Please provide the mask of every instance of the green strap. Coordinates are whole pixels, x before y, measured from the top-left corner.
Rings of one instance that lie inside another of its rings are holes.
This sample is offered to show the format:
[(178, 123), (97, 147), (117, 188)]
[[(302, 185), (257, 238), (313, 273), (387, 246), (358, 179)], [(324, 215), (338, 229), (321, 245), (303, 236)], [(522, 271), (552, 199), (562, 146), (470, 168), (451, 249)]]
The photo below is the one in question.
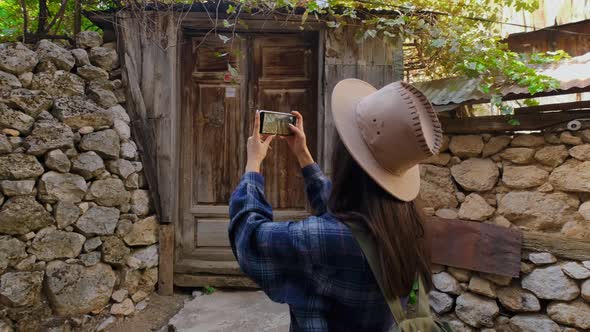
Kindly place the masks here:
[(420, 276), (419, 279), (418, 293), (417, 306), (417, 317), (430, 317), (431, 315), (430, 308), (429, 299), (426, 293), (422, 276)]
[[(378, 259), (378, 251), (373, 237), (365, 228), (358, 223), (354, 222), (345, 222), (349, 227), (353, 235), (359, 244), (365, 256), (377, 282), (381, 290), (384, 295), (396, 322), (398, 325), (406, 319), (406, 314), (401, 304), (399, 297), (392, 299), (385, 296), (380, 270), (380, 263)], [(421, 276), (419, 279), (419, 291), (417, 305), (417, 317), (430, 317), (429, 301), (423, 286), (423, 281)]]

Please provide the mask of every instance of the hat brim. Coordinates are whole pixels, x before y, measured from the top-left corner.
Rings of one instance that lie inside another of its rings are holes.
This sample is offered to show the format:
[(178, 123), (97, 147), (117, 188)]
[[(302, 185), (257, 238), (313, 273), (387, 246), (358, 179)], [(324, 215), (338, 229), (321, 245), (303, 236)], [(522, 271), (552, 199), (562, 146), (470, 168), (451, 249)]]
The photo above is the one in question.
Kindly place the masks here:
[(379, 162), (374, 158), (369, 148), (362, 137), (361, 132), (355, 120), (355, 109), (359, 101), (364, 97), (373, 93), (378, 90), (368, 83), (358, 79), (346, 79), (339, 82), (335, 87), (332, 94), (331, 104), (332, 114), (336, 128), (342, 141), (351, 155), (355, 160), (365, 171), (376, 182), (385, 190), (397, 198), (403, 201), (412, 201), (417, 197), (420, 189), (420, 176), (419, 165), (414, 166), (402, 174), (398, 175), (392, 173), (380, 166)]

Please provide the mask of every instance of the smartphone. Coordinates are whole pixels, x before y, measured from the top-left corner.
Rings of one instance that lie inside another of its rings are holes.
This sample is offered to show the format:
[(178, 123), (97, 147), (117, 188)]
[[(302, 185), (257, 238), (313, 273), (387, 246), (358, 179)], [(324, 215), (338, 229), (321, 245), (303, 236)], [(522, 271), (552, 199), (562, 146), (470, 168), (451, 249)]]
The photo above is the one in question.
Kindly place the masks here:
[(289, 125), (290, 124), (296, 125), (296, 117), (289, 113), (273, 112), (272, 111), (260, 110), (260, 124), (259, 133), (263, 134), (287, 136), (292, 135)]

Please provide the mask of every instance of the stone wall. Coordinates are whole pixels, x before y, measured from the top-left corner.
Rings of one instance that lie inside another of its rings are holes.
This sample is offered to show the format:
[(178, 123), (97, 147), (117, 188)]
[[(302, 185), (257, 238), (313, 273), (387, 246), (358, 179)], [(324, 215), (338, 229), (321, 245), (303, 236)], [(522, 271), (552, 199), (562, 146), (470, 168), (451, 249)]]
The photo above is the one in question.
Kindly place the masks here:
[(113, 322), (115, 316), (126, 316), (145, 306), (147, 297), (155, 288), (158, 272), (157, 221), (153, 214), (137, 148), (130, 134), (129, 117), (122, 105), (125, 101), (117, 55), (113, 45), (103, 44), (100, 35), (94, 32), (83, 32), (77, 37), (79, 48), (70, 49), (44, 39), (34, 46), (19, 44), (0, 44), (0, 331), (46, 331), (93, 330), (92, 324)]
[(444, 218), (455, 218), (495, 224), (506, 227), (517, 227), (523, 230), (562, 234), (569, 237), (590, 240), (590, 173), (590, 130), (572, 133), (568, 132), (545, 134), (523, 134), (512, 136), (469, 135), (446, 137), (440, 154), (431, 158), (421, 166), (422, 185), (420, 196), (426, 207), (426, 212)]
[(435, 288), (429, 295), (432, 312), (443, 320), (447, 321), (459, 332), (483, 331), (488, 332), (562, 332), (590, 331), (590, 261), (579, 262), (558, 260), (549, 253), (525, 253), (521, 263), (521, 275), (519, 279), (514, 279), (448, 267), (435, 266), (433, 280)]
[[(461, 219), (494, 224), (505, 227), (517, 227), (523, 230), (561, 234), (569, 237), (590, 240), (590, 129), (579, 132), (570, 132), (539, 134), (520, 134), (512, 136), (468, 135), (446, 137), (440, 154), (431, 158), (421, 166), (422, 186), (420, 195), (425, 206), (425, 213), (447, 219)], [(430, 294), (432, 311), (449, 322), (459, 331), (535, 332), (546, 331), (590, 331), (590, 261), (581, 262), (558, 260), (549, 253), (523, 253), (520, 278), (513, 279), (436, 265), (433, 278), (435, 288)]]

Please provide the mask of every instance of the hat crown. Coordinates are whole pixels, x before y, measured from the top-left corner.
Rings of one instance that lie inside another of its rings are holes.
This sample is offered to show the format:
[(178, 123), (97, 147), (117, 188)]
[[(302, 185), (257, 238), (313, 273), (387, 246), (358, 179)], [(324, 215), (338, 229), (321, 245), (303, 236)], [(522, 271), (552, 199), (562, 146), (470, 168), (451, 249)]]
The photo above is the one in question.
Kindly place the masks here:
[(355, 108), (355, 119), (364, 140), (376, 161), (385, 169), (394, 174), (401, 174), (425, 159), (438, 153), (442, 142), (442, 129), (432, 106), (425, 96), (416, 88), (404, 82), (394, 82), (361, 99)]

